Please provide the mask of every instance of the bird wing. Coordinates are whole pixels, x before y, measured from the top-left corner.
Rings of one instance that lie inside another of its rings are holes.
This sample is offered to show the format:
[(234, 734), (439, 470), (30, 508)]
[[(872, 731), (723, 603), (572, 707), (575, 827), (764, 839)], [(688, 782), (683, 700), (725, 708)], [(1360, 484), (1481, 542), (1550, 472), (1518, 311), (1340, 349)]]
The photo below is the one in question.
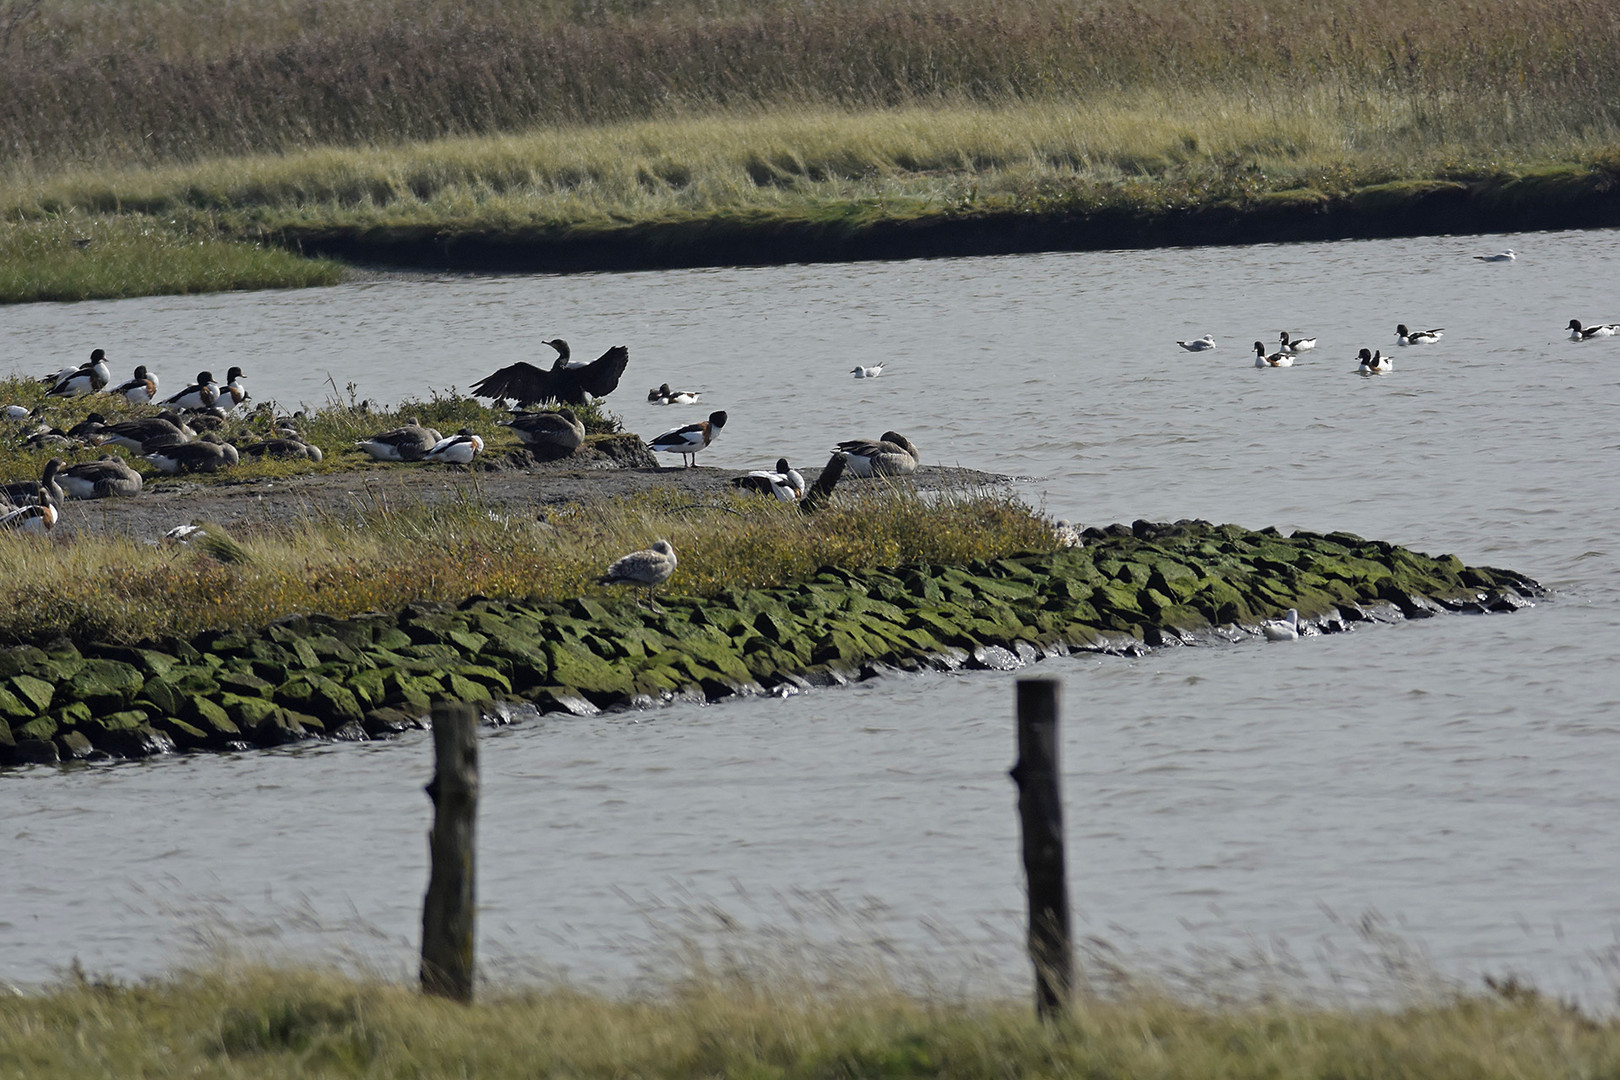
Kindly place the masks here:
[(526, 362), (519, 361), (495, 372), (474, 384), (472, 390), (474, 395), (491, 398), (510, 398), (522, 403), (544, 401), (556, 395), (557, 389), (555, 375)]
[(608, 395), (617, 388), (628, 363), (628, 348), (622, 345), (610, 348), (598, 359), (574, 371), (578, 388), (598, 398)]

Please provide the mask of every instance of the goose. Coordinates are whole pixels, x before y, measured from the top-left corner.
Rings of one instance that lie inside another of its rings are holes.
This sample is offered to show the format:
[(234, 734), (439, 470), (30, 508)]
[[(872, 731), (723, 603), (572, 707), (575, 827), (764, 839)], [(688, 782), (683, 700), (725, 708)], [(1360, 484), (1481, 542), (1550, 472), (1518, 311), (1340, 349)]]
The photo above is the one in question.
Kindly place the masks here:
[(1294, 363), (1293, 358), (1289, 353), (1281, 352), (1268, 355), (1263, 342), (1256, 341), (1253, 346), (1256, 357), (1255, 366), (1259, 368), (1274, 367), (1290, 367)]
[(806, 491), (805, 481), (800, 473), (789, 466), (787, 459), (779, 457), (774, 471), (761, 470), (753, 471), (743, 476), (732, 479), (732, 485), (742, 489), (770, 495), (783, 502), (796, 502), (802, 499)]
[(694, 463), (695, 455), (708, 446), (727, 422), (727, 412), (715, 411), (707, 419), (662, 433), (648, 443), (648, 448), (656, 452), (681, 454), (687, 468)]
[(537, 460), (550, 461), (570, 456), (584, 444), (585, 428), (572, 410), (565, 407), (559, 410), (518, 414), (501, 424), (510, 428)]
[(162, 404), (177, 409), (202, 410), (212, 409), (219, 402), (220, 390), (211, 372), (205, 370), (198, 373), (196, 381), (178, 393), (165, 400)]
[(1594, 338), (1614, 336), (1620, 329), (1620, 324), (1603, 324), (1585, 327), (1577, 320), (1573, 319), (1568, 323), (1569, 337), (1571, 341), (1581, 341), (1590, 340)]
[(118, 445), (142, 452), (168, 445), (175, 445), (188, 442), (196, 433), (178, 413), (165, 413), (156, 416), (104, 425), (97, 435), (100, 442)]
[(53, 457), (44, 465), (40, 480), (21, 481), (0, 486), (0, 502), (13, 507), (22, 507), (36, 503), (46, 503), (57, 506), (65, 496), (57, 478), (66, 463), (62, 458)]
[(92, 441), (104, 430), (108, 419), (99, 412), (91, 412), (79, 423), (68, 429), (66, 433), (69, 437)]
[(1282, 619), (1268, 620), (1262, 623), (1261, 628), (1262, 633), (1267, 641), (1282, 641), (1295, 640), (1300, 636), (1299, 631), (1298, 610), (1290, 608)]
[(162, 447), (144, 454), (143, 457), (165, 473), (173, 474), (197, 472), (214, 472), (239, 464), (240, 456), (236, 447), (228, 442), (219, 441), (216, 436), (209, 435), (198, 441)]
[(1288, 331), (1281, 331), (1280, 336), (1280, 352), (1296, 355), (1314, 349), (1317, 343), (1317, 339), (1313, 337), (1309, 338), (1302, 338), (1291, 340)]
[(1197, 352), (1216, 348), (1216, 344), (1212, 335), (1206, 334), (1200, 338), (1189, 341), (1177, 341), (1176, 344), (1186, 351)]
[(1516, 254), (1513, 249), (1509, 248), (1501, 252), (1483, 255), (1474, 255), (1473, 258), (1479, 261), (1491, 263), (1513, 262), (1516, 258)]
[(554, 400), (564, 404), (583, 405), (589, 403), (589, 399), (605, 397), (617, 388), (628, 361), (628, 349), (624, 346), (613, 346), (595, 361), (580, 366), (569, 366), (570, 352), (567, 342), (560, 338), (544, 342), (559, 353), (549, 371), (521, 361), (499, 370), (473, 384), (472, 391), (475, 396), (499, 399), (514, 399), (521, 409), (540, 402)]
[(422, 460), (456, 464), (469, 464), (484, 447), (484, 443), (481, 437), (464, 427), (455, 435), (440, 439), (422, 456)]
[(120, 458), (110, 454), (97, 461), (69, 466), (59, 474), (58, 480), (66, 496), (71, 499), (91, 499), (139, 494), (142, 487), (142, 476)]
[(1435, 343), (1443, 336), (1443, 328), (1417, 331), (1409, 331), (1405, 324), (1398, 324), (1396, 333), (1398, 345), (1402, 346)]
[(874, 378), (880, 377), (886, 364), (880, 363), (875, 365), (857, 366), (850, 371), (855, 379)]
[(0, 515), (0, 531), (7, 531), (43, 534), (54, 528), (59, 518), (59, 513), (56, 507), (46, 503), (39, 503), (10, 510)]
[(214, 406), (228, 412), (243, 403), (249, 397), (241, 384), (244, 374), (240, 367), (233, 366), (228, 371), (226, 384), (218, 387), (217, 399)]
[(894, 431), (885, 431), (878, 440), (864, 439), (847, 440), (839, 443), (832, 451), (843, 456), (846, 470), (856, 477), (864, 477), (904, 475), (915, 472), (920, 462), (920, 454), (914, 444), (904, 436)]
[(354, 444), (377, 461), (418, 461), (444, 437), (435, 429), (422, 427), (418, 416), (411, 416), (403, 427), (383, 432), (364, 440), (358, 441)]
[(131, 379), (115, 387), (108, 388), (107, 392), (122, 397), (131, 404), (145, 404), (153, 402), (156, 398), (159, 380), (142, 364), (135, 368)]
[(284, 435), (270, 438), (240, 448), (240, 453), (252, 457), (268, 457), (284, 459), (307, 459), (317, 463), (323, 460), (324, 454), (319, 447), (305, 442), (295, 434), (290, 436)]
[(647, 599), (651, 602), (656, 586), (667, 580), (675, 570), (678, 561), (673, 547), (667, 540), (659, 539), (648, 548), (633, 552), (616, 559), (597, 580), (597, 584), (612, 585), (623, 584), (645, 586), (647, 590)]
[(92, 351), (90, 361), (61, 378), (47, 391), (47, 395), (57, 397), (75, 397), (82, 396), (101, 390), (110, 382), (111, 375), (104, 350), (98, 348)]

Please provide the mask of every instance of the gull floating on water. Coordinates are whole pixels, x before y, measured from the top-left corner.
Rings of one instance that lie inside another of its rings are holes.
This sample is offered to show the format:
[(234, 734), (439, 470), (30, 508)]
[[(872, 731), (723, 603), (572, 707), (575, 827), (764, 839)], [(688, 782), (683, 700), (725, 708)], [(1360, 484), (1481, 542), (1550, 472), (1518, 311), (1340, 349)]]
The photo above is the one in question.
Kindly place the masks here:
[(1189, 341), (1178, 340), (1176, 344), (1185, 350), (1195, 352), (1216, 348), (1216, 344), (1212, 335), (1206, 334), (1200, 338)]
[(1473, 258), (1479, 261), (1492, 263), (1505, 262), (1513, 262), (1516, 258), (1516, 254), (1513, 249), (1509, 248), (1501, 252), (1492, 254), (1482, 255), (1474, 255)]
[(1282, 619), (1264, 621), (1261, 626), (1262, 633), (1267, 641), (1282, 641), (1295, 640), (1300, 636), (1297, 609), (1290, 608)]
[(851, 374), (857, 379), (868, 378), (877, 378), (882, 374), (885, 364), (880, 364), (864, 366), (857, 366), (851, 370)]

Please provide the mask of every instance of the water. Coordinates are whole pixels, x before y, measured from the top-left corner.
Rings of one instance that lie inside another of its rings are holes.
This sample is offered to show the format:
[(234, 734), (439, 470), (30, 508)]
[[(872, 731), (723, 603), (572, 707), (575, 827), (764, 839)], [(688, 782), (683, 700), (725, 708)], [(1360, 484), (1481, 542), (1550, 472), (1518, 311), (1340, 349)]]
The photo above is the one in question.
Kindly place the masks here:
[[(348, 391), (384, 403), (469, 383), (518, 357), (550, 361), (540, 339), (562, 334), (586, 357), (625, 342), (632, 359), (616, 408), (644, 436), (723, 407), (731, 420), (702, 463), (742, 471), (776, 459), (819, 465), (835, 439), (897, 429), (929, 460), (1013, 474), (1028, 499), (1081, 523), (1186, 517), (1358, 533), (1529, 573), (1554, 589), (1553, 599), (1516, 616), (1443, 618), (1301, 641), (1045, 662), (1040, 671), (1063, 679), (1072, 900), (1091, 956), (1122, 956), (1133, 970), (1217, 988), (1295, 977), (1327, 994), (1432, 974), (1465, 986), (1510, 972), (1598, 1009), (1614, 1006), (1620, 901), (1605, 872), (1620, 860), (1614, 775), (1620, 760), (1616, 537), (1620, 530), (1620, 340), (1568, 343), (1559, 326), (1612, 320), (1611, 230), (1574, 233), (611, 275), (394, 280), (309, 291), (8, 309), (0, 364), (39, 373), (106, 346), (118, 371), (144, 361), (177, 388), (198, 369), (242, 365), (255, 398), (318, 405)], [(838, 962), (896, 955), (951, 990), (1000, 992), (1023, 985), (1021, 887), (1011, 765), (1011, 675), (970, 673), (889, 679), (796, 697), (581, 719), (543, 718), (487, 733), (480, 841), (480, 951), (494, 974), (619, 988), (684, 945)], [(138, 977), (196, 959), (198, 944), (342, 958), (394, 974), (409, 971), (426, 872), (428, 746), (420, 736), (392, 744), (327, 746), (0, 775), (0, 978), (33, 985), (77, 958), (89, 970)], [(1395, 323), (1447, 328), (1439, 346), (1396, 349), (1393, 374), (1366, 380), (1351, 374), (1358, 347), (1391, 348)], [(1246, 346), (1286, 328), (1322, 344), (1293, 370), (1255, 371)], [(645, 406), (642, 390), (666, 381), (704, 390), (705, 408)], [(1219, 349), (1184, 355), (1172, 342), (1208, 332)], [(1512, 245), (1519, 262), (1484, 266), (1468, 256)], [(881, 380), (853, 381), (850, 367), (885, 361)]]

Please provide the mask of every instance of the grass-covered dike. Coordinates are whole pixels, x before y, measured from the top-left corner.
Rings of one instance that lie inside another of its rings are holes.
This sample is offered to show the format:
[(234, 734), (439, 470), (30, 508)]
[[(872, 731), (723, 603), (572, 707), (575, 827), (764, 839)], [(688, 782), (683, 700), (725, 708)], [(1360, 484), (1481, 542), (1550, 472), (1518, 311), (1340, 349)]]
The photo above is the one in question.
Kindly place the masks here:
[(1347, 534), (1276, 534), (1192, 521), (1164, 526), (1143, 523), (1087, 532), (1084, 546), (949, 564), (918, 562), (868, 570), (825, 566), (801, 580), (761, 588), (713, 587), (702, 595), (670, 594), (657, 604), (585, 594), (568, 599), (474, 597), (456, 604), (420, 603), (346, 618), (295, 613), (265, 626), (246, 625), (124, 644), (62, 638), (0, 650), (0, 760), (15, 763), (277, 745), (309, 737), (382, 738), (420, 724), (434, 701), (527, 702), (545, 710), (589, 714), (604, 708), (647, 707), (683, 696), (704, 700), (840, 683), (895, 667), (1016, 667), (1045, 655), (1079, 649), (1110, 651), (1237, 638), (1290, 607), (1322, 631), (1447, 611), (1511, 611), (1539, 592), (1536, 584), (1510, 571), (1467, 567), (1454, 557), (1433, 558)]

